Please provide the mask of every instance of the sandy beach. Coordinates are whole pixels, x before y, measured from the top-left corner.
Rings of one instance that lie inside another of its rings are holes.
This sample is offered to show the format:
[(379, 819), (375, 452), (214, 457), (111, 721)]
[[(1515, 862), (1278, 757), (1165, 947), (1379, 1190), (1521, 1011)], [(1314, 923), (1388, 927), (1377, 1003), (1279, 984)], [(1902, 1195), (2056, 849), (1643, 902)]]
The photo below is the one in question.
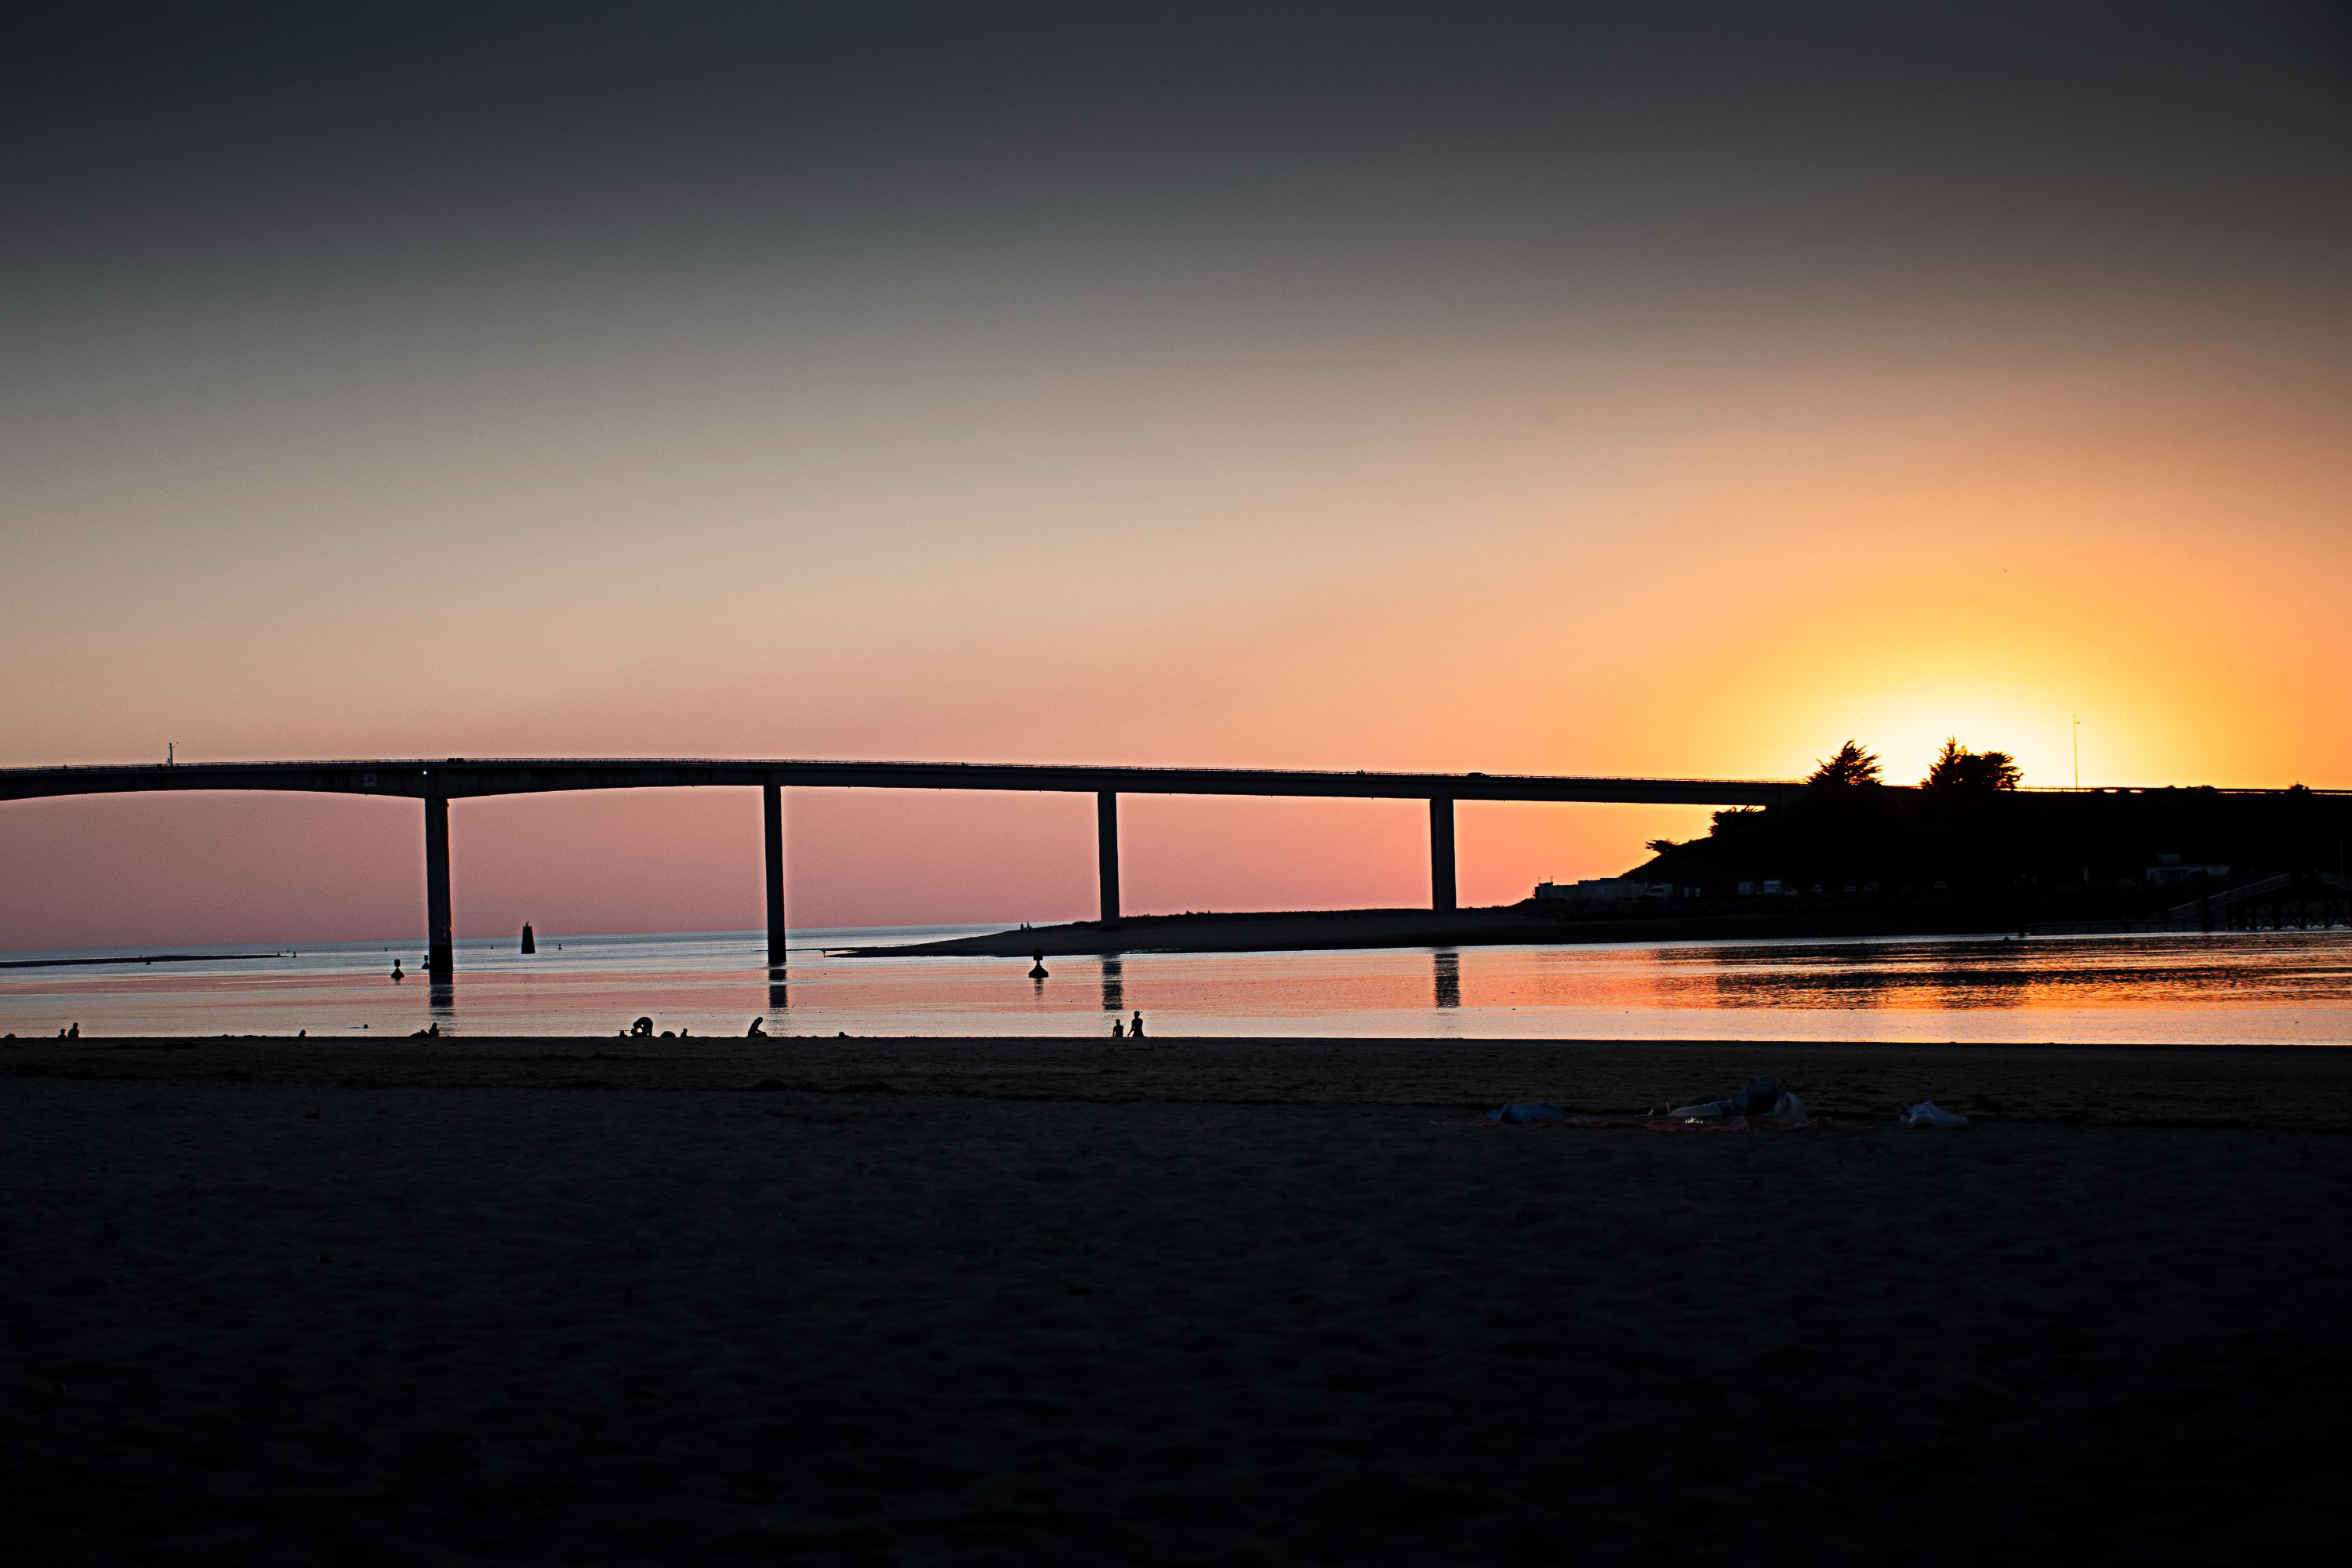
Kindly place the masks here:
[[(324, 1050), (285, 1043), (16, 1047), (0, 1088), (8, 1535), (23, 1561), (1400, 1562), (1860, 1555), (1886, 1560), (2248, 1560), (2334, 1541), (2344, 1522), (2332, 1461), (2348, 1270), (2332, 1239), (2352, 1189), (2352, 1141), (2329, 1131), (2164, 1126), (2198, 1079), (2251, 1122), (2301, 1105), (2310, 1125), (2342, 1125), (2345, 1071), (2329, 1052), (1965, 1053), (1938, 1058), (1958, 1089), (1993, 1071), (2021, 1110), (1953, 1133), (1840, 1132), (1695, 1137), (1478, 1128), (1462, 1109), (1509, 1083), (1565, 1099), (1575, 1085), (1722, 1082), (1725, 1062), (1820, 1068), (1817, 1096), (1867, 1100), (1909, 1068), (1850, 1048), (1577, 1047), (1546, 1074), (1527, 1049), (1330, 1041), (1306, 1051), (1186, 1041), (1125, 1057), (1048, 1041), (728, 1043), (620, 1058), (583, 1041)], [(655, 1079), (702, 1091), (515, 1088)]]

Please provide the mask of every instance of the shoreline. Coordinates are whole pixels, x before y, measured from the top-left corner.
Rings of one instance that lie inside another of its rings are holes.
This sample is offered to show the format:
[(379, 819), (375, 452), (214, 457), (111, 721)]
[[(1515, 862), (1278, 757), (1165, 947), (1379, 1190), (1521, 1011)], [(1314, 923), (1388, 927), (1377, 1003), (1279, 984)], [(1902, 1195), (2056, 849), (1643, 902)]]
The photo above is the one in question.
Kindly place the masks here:
[(1818, 1042), (1165, 1037), (1135, 1043), (1037, 1037), (786, 1037), (644, 1041), (614, 1037), (409, 1039), (364, 1043), (275, 1037), (19, 1040), (0, 1048), (0, 1079), (118, 1079), (334, 1085), (360, 1088), (506, 1088), (916, 1096), (1065, 1102), (1412, 1106), (1473, 1113), (1507, 1101), (1543, 1100), (1582, 1111), (1637, 1112), (1728, 1092), (1759, 1072), (1782, 1079), (1816, 1114), (1863, 1126), (1891, 1122), (1896, 1105), (1927, 1098), (1977, 1121), (2121, 1127), (2264, 1128), (2352, 1132), (2352, 1048), (2323, 1046), (2064, 1046)]
[[(898, 945), (847, 946), (825, 951), (852, 958), (925, 956), (1061, 957), (1159, 953), (1255, 952), (1745, 941), (1982, 937), (2024, 936), (2033, 925), (2048, 923), (2047, 911), (1976, 900), (1931, 908), (1856, 906), (1801, 910), (1715, 909), (1670, 914), (1610, 915), (1554, 913), (1526, 904), (1470, 909), (1446, 913), (1418, 910), (1193, 913), (1129, 917), (1110, 925), (1098, 921), (1063, 922)], [(2127, 934), (2133, 922), (2121, 920), (2083, 922), (2099, 930), (2052, 934)]]

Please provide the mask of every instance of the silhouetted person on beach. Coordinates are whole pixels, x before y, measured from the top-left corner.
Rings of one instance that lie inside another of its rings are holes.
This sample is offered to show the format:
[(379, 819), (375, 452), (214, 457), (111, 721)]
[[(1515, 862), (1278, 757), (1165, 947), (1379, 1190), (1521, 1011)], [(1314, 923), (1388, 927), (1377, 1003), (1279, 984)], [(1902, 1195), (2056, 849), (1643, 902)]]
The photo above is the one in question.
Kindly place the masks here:
[(650, 1016), (641, 1016), (633, 1023), (629, 1031), (630, 1037), (651, 1038), (654, 1035), (654, 1023)]
[(1139, 1010), (1134, 1013), (1129, 1030), (1129, 1037), (1134, 1039), (1142, 1039), (1145, 1034), (1143, 1016)]
[(67, 1037), (78, 1040), (79, 1037), (79, 1021), (74, 1021), (67, 1032)]
[(747, 1032), (747, 1037), (766, 1037), (763, 1018), (755, 1016), (751, 1021)]
[(1114, 1018), (1111, 1035), (1114, 1039), (1123, 1038), (1125, 1032), (1123, 1021)]
[(391, 972), (391, 979), (396, 982), (404, 981), (404, 975), (400, 959), (396, 957)]

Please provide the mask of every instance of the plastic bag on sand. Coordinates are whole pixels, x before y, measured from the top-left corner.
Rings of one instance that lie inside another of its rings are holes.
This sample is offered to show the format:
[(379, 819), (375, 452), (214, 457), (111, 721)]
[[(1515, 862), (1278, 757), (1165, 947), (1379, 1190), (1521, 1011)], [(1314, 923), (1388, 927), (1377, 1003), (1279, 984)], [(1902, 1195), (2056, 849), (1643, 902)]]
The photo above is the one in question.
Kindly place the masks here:
[(1905, 1107), (1897, 1120), (1897, 1127), (1905, 1129), (1927, 1128), (1962, 1128), (1968, 1125), (1968, 1118), (1940, 1109), (1931, 1100), (1924, 1100), (1916, 1104)]

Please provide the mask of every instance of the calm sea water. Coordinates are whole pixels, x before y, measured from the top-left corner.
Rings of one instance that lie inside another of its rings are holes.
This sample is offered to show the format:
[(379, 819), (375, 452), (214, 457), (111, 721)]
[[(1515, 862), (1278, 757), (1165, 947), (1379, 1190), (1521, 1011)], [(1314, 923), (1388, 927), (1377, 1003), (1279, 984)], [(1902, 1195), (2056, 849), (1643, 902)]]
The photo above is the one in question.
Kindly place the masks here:
[[(1028, 960), (840, 956), (844, 945), (900, 944), (984, 927), (798, 931), (784, 986), (770, 984), (760, 932), (543, 937), (537, 955), (521, 956), (513, 939), (460, 942), (456, 985), (438, 995), (416, 974), (419, 944), (323, 944), (266, 959), (77, 968), (0, 969), (0, 1031), (47, 1036), (75, 1021), (90, 1035), (310, 1034), (321, 1038), (405, 1034), (437, 1022), (445, 1035), (611, 1035), (641, 1015), (698, 1035), (741, 1035), (754, 1016), (774, 1035), (1084, 1035), (1108, 1032), (1110, 1016), (1141, 1010), (1158, 1034), (1916, 1040), (2028, 1042), (2352, 1043), (2352, 932), (2006, 939), (1997, 937), (1137, 956), (1049, 960), (1050, 979), (1027, 979)], [(387, 978), (395, 955), (413, 971), (400, 984)]]

